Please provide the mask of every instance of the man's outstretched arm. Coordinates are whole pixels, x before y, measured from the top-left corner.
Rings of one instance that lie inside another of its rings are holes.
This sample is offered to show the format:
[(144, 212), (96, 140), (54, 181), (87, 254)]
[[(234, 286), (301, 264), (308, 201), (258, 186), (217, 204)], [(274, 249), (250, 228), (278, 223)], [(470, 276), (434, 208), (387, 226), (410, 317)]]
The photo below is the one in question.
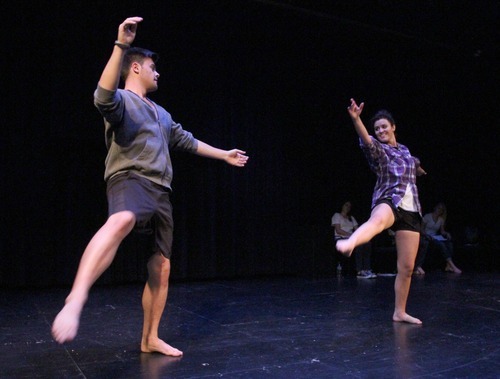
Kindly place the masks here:
[(227, 163), (234, 166), (241, 167), (245, 166), (247, 162), (249, 157), (245, 155), (245, 151), (239, 150), (240, 149), (225, 150), (219, 149), (209, 145), (199, 140), (197, 149), (195, 153), (200, 156), (216, 159), (223, 160)]

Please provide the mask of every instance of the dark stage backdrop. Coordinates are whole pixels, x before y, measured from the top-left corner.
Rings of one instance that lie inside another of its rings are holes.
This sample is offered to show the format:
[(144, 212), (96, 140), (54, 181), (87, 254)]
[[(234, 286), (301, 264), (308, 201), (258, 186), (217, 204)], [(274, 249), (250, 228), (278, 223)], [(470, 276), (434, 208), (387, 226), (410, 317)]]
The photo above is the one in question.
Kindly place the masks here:
[[(351, 1), (347, 2), (218, 0), (179, 1), (114, 1), (14, 2), (3, 6), (2, 79), (1, 199), (2, 209), (0, 286), (67, 286), (72, 282), (83, 248), (107, 217), (103, 175), (105, 151), (103, 123), (91, 99), (116, 37), (118, 25), (128, 16), (142, 15), (135, 44), (159, 52), (160, 89), (150, 96), (199, 139), (220, 148), (243, 148), (251, 158), (246, 169), (237, 169), (218, 162), (186, 154), (174, 154), (173, 206), (176, 225), (171, 277), (178, 280), (309, 273), (314, 263), (331, 255), (330, 218), (347, 198), (352, 201), (358, 222), (368, 217), (374, 179), (360, 150), (346, 110), (350, 97), (366, 102), (365, 120), (379, 108), (387, 108), (397, 117), (398, 139), (420, 158), (429, 175), (418, 181), (424, 210), (429, 212), (437, 201), (445, 201), (449, 210), (449, 229), (458, 236), (466, 225), (476, 225), (488, 236), (499, 230), (498, 163), (498, 33), (495, 25), (498, 15), (498, 2), (450, 2)], [(115, 262), (99, 283), (113, 283), (143, 280), (148, 252), (144, 248), (144, 236), (130, 235), (120, 249)]]

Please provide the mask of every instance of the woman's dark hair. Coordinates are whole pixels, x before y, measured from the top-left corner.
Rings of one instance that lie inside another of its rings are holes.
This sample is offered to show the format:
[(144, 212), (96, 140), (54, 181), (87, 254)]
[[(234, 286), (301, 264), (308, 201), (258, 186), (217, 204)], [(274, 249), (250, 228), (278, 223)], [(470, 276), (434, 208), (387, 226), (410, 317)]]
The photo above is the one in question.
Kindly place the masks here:
[(136, 47), (132, 47), (126, 51), (123, 61), (121, 72), (121, 77), (123, 81), (128, 77), (131, 66), (133, 62), (137, 62), (142, 65), (146, 58), (150, 58), (156, 63), (159, 58), (158, 54), (149, 50), (142, 48)]
[(386, 110), (379, 110), (379, 111), (375, 113), (375, 114), (371, 119), (371, 124), (373, 128), (375, 123), (375, 122), (381, 119), (385, 119), (388, 120), (391, 125), (395, 125), (395, 121), (392, 115)]
[(351, 213), (352, 209), (352, 202), (349, 200), (347, 200), (343, 202), (341, 206), (341, 210), (343, 209), (344, 205), (348, 203), (351, 204), (351, 210), (349, 210), (349, 211), (346, 216), (347, 216), (347, 218), (351, 221), (352, 221), (352, 217)]

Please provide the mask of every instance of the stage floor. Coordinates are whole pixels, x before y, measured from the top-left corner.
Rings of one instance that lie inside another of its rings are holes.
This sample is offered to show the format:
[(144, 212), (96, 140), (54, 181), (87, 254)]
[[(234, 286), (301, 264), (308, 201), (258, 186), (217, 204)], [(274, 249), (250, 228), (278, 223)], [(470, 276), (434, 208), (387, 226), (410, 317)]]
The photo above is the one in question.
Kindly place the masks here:
[(69, 289), (5, 290), (0, 292), (0, 339), (0, 378), (286, 378), (500, 378), (500, 275), (492, 273), (465, 273), (461, 275), (433, 272), (413, 279), (408, 308), (409, 313), (422, 319), (424, 325), (418, 326), (392, 322), (394, 277), (379, 277), (375, 279), (358, 279), (354, 277), (336, 277), (313, 279), (292, 277), (171, 283), (169, 299), (161, 326), (160, 337), (184, 352), (183, 358), (166, 357), (156, 354), (142, 354), (139, 349), (142, 321), (141, 297), (143, 285), (98, 286), (93, 289), (83, 315), (79, 334), (74, 342), (59, 346), (50, 336), (50, 324), (63, 303)]

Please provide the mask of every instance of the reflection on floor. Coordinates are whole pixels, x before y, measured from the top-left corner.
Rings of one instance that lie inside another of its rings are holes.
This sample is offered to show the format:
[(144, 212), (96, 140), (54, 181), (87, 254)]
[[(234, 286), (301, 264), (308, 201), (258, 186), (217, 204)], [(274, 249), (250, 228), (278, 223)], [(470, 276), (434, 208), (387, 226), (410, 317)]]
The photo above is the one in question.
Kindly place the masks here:
[(0, 357), (0, 378), (288, 378), (500, 378), (500, 320), (499, 275), (490, 273), (474, 273), (458, 275), (434, 272), (421, 277), (414, 277), (407, 312), (423, 320), (424, 325), (418, 326), (392, 322), (394, 276), (367, 280), (350, 277), (333, 277), (314, 280), (296, 277), (172, 283), (167, 307), (161, 327), (161, 338), (185, 352), (182, 358), (165, 357), (157, 354), (142, 354), (139, 350), (142, 316), (140, 301), (143, 285), (129, 285), (94, 288), (83, 314), (80, 331), (75, 341), (62, 346), (55, 343), (50, 337), (50, 324), (63, 303), (68, 289), (8, 290), (0, 291)]

